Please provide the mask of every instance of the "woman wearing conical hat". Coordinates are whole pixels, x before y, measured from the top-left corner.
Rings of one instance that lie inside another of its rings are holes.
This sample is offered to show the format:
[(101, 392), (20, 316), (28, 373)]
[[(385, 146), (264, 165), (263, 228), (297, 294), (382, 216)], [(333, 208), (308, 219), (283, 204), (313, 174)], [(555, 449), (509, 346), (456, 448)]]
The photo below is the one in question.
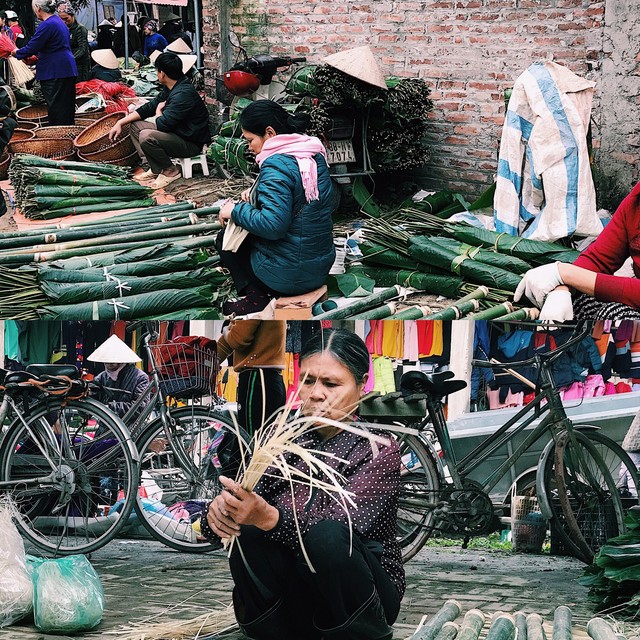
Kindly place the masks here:
[(107, 82), (119, 82), (122, 78), (118, 61), (114, 53), (111, 49), (98, 49), (91, 52), (91, 57), (95, 63), (91, 70), (90, 78), (101, 80)]
[[(150, 384), (148, 375), (136, 367), (136, 363), (140, 362), (141, 358), (120, 339), (116, 335), (112, 335), (90, 355), (86, 359), (92, 362), (99, 362), (104, 363), (106, 369), (95, 377), (92, 396), (107, 406), (120, 417), (124, 417), (134, 404), (147, 390)], [(144, 407), (146, 403), (143, 403), (140, 408)]]

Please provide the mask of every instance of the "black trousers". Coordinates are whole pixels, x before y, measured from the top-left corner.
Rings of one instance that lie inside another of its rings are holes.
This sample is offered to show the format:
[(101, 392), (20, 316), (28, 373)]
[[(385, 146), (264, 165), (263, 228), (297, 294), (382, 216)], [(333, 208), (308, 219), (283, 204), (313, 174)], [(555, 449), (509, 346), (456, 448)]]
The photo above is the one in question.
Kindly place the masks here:
[[(399, 612), (401, 598), (394, 584), (381, 566), (378, 555), (355, 534), (351, 540), (347, 525), (329, 520), (318, 523), (304, 536), (304, 546), (316, 573), (311, 572), (302, 554), (269, 539), (264, 532), (254, 527), (243, 526), (230, 558), (230, 568), (235, 583), (233, 598), (236, 617), (245, 634), (256, 640), (314, 640), (322, 638), (348, 638), (373, 640), (386, 637)], [(377, 612), (369, 605), (375, 600)]]
[(251, 285), (266, 292), (274, 296), (278, 296), (282, 293), (275, 291), (266, 286), (254, 272), (251, 266), (251, 241), (249, 236), (245, 239), (236, 252), (222, 251), (222, 244), (225, 230), (221, 230), (216, 237), (215, 246), (219, 254), (222, 265), (228, 269), (232, 278), (237, 292), (242, 295), (250, 284)]
[(238, 407), (238, 422), (247, 432), (251, 436), (277, 411), (286, 404), (286, 391), (282, 371), (278, 369), (260, 368), (243, 370), (239, 373), (237, 397)]
[(49, 125), (73, 125), (75, 116), (75, 93), (76, 77), (63, 78), (46, 80), (40, 81), (41, 88), (48, 108), (48, 119)]

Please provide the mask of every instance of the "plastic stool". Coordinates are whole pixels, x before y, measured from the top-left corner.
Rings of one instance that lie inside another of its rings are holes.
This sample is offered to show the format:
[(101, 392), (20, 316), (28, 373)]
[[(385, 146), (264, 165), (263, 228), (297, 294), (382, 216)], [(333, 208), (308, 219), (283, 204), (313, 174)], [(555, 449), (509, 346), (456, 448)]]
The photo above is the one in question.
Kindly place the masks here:
[(194, 165), (200, 165), (203, 175), (208, 176), (209, 172), (206, 155), (204, 153), (196, 156), (183, 158), (172, 158), (173, 164), (181, 166), (182, 177), (187, 179), (192, 177), (192, 170)]

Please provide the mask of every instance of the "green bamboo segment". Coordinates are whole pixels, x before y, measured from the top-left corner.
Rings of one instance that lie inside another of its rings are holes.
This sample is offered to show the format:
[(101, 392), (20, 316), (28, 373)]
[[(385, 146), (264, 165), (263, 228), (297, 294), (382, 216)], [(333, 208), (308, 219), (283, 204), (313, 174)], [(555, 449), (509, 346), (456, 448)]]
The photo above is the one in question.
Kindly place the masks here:
[(392, 315), (390, 319), (397, 320), (413, 320), (422, 319), (427, 317), (432, 314), (432, 310), (428, 307), (424, 306), (414, 306), (407, 309), (398, 312)]
[(536, 613), (528, 614), (526, 621), (527, 633), (527, 640), (546, 640), (546, 634), (544, 630), (542, 617)]
[(535, 308), (523, 308), (499, 317), (500, 321), (513, 321), (532, 320), (536, 320), (539, 315), (539, 310)]
[(587, 624), (587, 633), (594, 640), (617, 640), (615, 631), (607, 621), (600, 617), (594, 617)]
[(460, 615), (461, 607), (457, 601), (453, 600), (447, 600), (441, 608), (426, 622), (424, 626), (414, 633), (410, 640), (434, 640), (442, 628), (445, 622), (452, 622)]
[(51, 198), (70, 197), (120, 197), (124, 193), (129, 195), (138, 193), (144, 195), (152, 193), (152, 189), (140, 184), (131, 184), (126, 187), (114, 186), (104, 186), (84, 187), (47, 185), (35, 184), (28, 190), (33, 192), (34, 198), (47, 197)]
[(516, 630), (515, 623), (513, 617), (508, 614), (498, 612), (493, 618), (489, 629), (486, 636), (485, 640), (515, 640)]
[(391, 302), (383, 305), (379, 307), (363, 312), (358, 315), (358, 319), (366, 319), (370, 320), (383, 319), (393, 315), (397, 308), (397, 303)]
[[(114, 210), (113, 203), (75, 206), (53, 210), (33, 211), (29, 217), (33, 219), (42, 219), (46, 220), (59, 217), (64, 217), (70, 215), (78, 215), (102, 212)], [(136, 209), (149, 206), (155, 203), (152, 198), (144, 198), (146, 199), (134, 200), (124, 203), (119, 203), (121, 209)]]
[(566, 606), (562, 605), (557, 607), (554, 612), (553, 628), (552, 633), (552, 640), (573, 640), (572, 627), (572, 614), (570, 609)]
[(478, 311), (479, 307), (478, 301), (474, 299), (475, 300), (469, 300), (460, 304), (455, 303), (449, 307), (440, 311), (434, 313), (426, 317), (425, 319), (432, 320), (456, 320), (476, 311)]
[(314, 320), (337, 319), (356, 317), (360, 312), (367, 311), (377, 306), (391, 298), (396, 297), (400, 294), (400, 287), (395, 285), (377, 293), (358, 299), (354, 302), (346, 306), (331, 310), (314, 317)]
[(514, 614), (514, 618), (516, 627), (517, 634), (516, 636), (517, 640), (527, 640), (527, 630), (526, 619), (527, 615), (521, 611), (519, 611)]
[(514, 310), (513, 304), (509, 302), (505, 302), (479, 312), (471, 314), (470, 319), (475, 320), (486, 320), (497, 319), (513, 312)]
[(95, 163), (49, 159), (30, 154), (18, 154), (14, 158), (12, 163), (35, 167), (47, 167), (55, 169), (75, 170), (77, 171), (103, 174), (126, 177), (129, 171), (128, 167), (123, 167), (101, 163)]
[(480, 634), (483, 628), (485, 621), (485, 615), (479, 609), (472, 609), (466, 612), (456, 640), (478, 640)]
[(449, 621), (444, 623), (440, 631), (434, 640), (454, 640), (458, 636), (459, 630), (459, 626), (454, 622)]

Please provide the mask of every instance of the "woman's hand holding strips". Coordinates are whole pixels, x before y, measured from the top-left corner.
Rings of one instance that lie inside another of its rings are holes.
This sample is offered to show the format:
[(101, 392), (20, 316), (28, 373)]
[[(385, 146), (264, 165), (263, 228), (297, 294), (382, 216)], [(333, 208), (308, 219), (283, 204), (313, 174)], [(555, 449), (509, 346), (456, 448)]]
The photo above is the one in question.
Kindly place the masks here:
[(210, 504), (207, 516), (207, 521), (211, 529), (222, 538), (240, 535), (240, 525), (252, 525), (266, 531), (273, 529), (277, 524), (279, 517), (279, 513), (277, 509), (266, 502), (262, 497), (255, 493), (244, 489), (236, 482), (221, 475), (220, 480), (225, 488)]

